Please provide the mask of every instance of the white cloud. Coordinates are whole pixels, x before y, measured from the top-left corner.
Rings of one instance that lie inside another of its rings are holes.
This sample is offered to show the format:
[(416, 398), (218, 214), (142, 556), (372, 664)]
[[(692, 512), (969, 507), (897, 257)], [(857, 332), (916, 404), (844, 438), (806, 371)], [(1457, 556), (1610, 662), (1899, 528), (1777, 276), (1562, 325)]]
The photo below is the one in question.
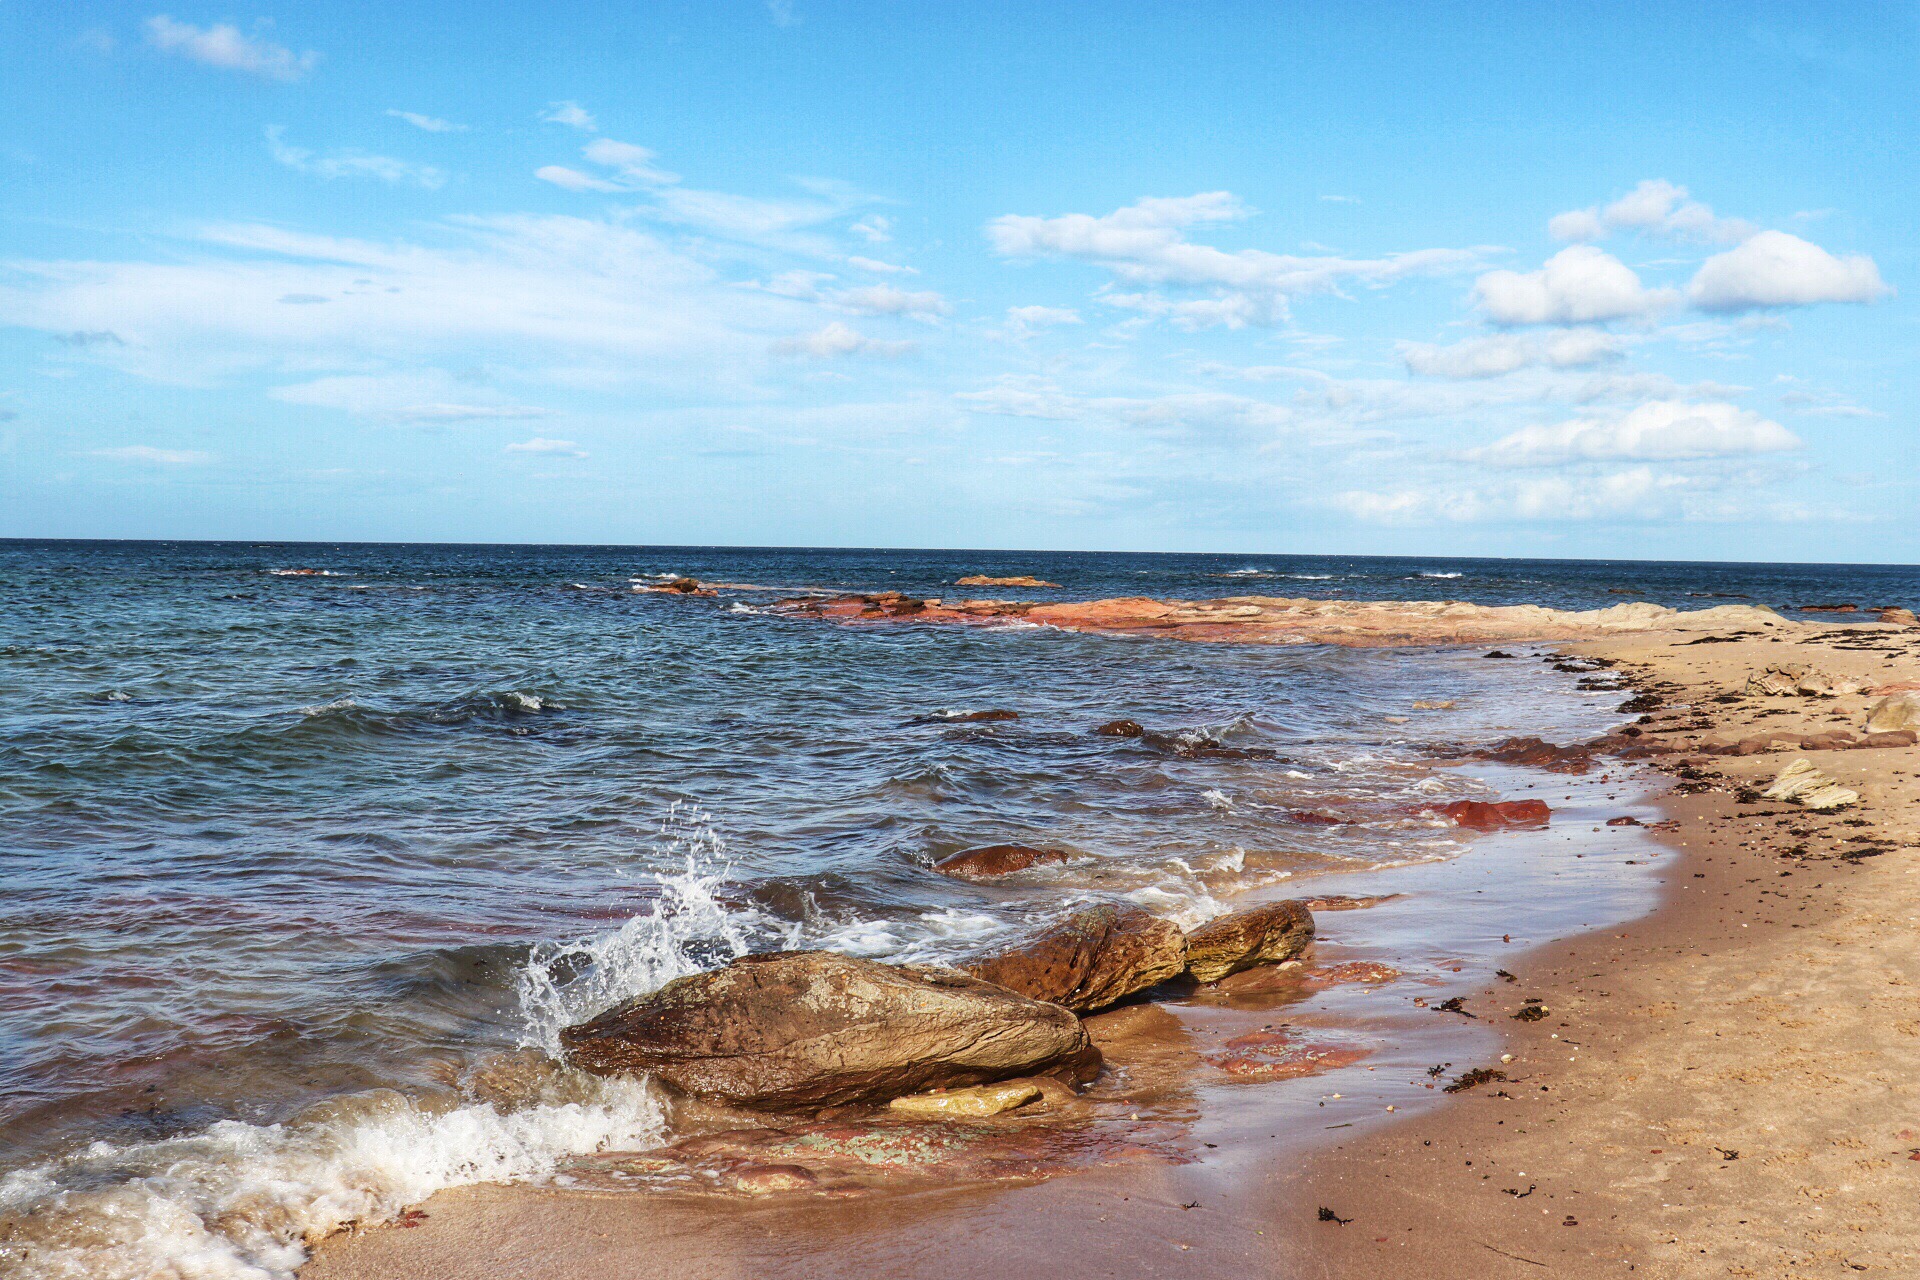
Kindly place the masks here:
[(598, 126), (595, 117), (578, 103), (571, 101), (558, 101), (551, 104), (536, 117), (544, 122), (557, 124), (587, 132), (597, 131)]
[(1457, 379), (1493, 378), (1541, 363), (1556, 368), (1587, 367), (1620, 357), (1623, 350), (1619, 338), (1593, 329), (1572, 329), (1540, 339), (1514, 334), (1498, 334), (1443, 346), (1402, 342), (1396, 347), (1410, 374)]
[(1078, 325), (1083, 323), (1081, 315), (1077, 310), (1036, 305), (1009, 307), (1006, 312), (1007, 320), (1006, 331), (1016, 337), (1025, 337), (1036, 331), (1067, 325)]
[(290, 82), (300, 79), (316, 66), (321, 55), (311, 51), (296, 55), (289, 49), (260, 38), (246, 36), (233, 25), (223, 23), (202, 28), (158, 14), (144, 24), (149, 42), (159, 49), (210, 66)]
[(1694, 492), (1712, 486), (1710, 479), (1661, 472), (1642, 466), (1587, 476), (1530, 477), (1491, 485), (1433, 485), (1385, 491), (1353, 490), (1332, 495), (1330, 505), (1364, 522), (1391, 524), (1470, 523), (1506, 521), (1581, 522), (1599, 520), (1650, 520), (1677, 516), (1696, 518), (1711, 516), (1711, 508), (1692, 503)]
[(1606, 206), (1570, 211), (1556, 216), (1549, 221), (1549, 233), (1561, 240), (1586, 241), (1602, 239), (1615, 230), (1632, 230), (1665, 237), (1715, 243), (1737, 243), (1756, 233), (1759, 228), (1740, 218), (1718, 218), (1707, 204), (1689, 200), (1687, 188), (1662, 180), (1642, 180), (1633, 191)]
[(214, 455), (203, 451), (165, 449), (148, 446), (127, 446), (89, 450), (90, 456), (122, 461), (168, 466), (205, 464), (214, 460)]
[(1619, 417), (1610, 419), (1580, 418), (1553, 425), (1523, 428), (1466, 455), (1473, 460), (1504, 467), (1552, 466), (1571, 462), (1696, 460), (1786, 451), (1801, 447), (1802, 442), (1780, 424), (1730, 403), (1693, 403), (1669, 400), (1648, 402)]
[(589, 191), (612, 192), (624, 191), (629, 189), (618, 183), (602, 179), (567, 167), (556, 165), (547, 165), (536, 170), (534, 176), (538, 179), (577, 193)]
[(1173, 303), (1154, 295), (1107, 295), (1103, 300), (1154, 315), (1164, 315), (1193, 328), (1275, 322), (1284, 316), (1289, 296), (1332, 289), (1349, 280), (1378, 286), (1410, 275), (1443, 273), (1477, 265), (1486, 250), (1425, 250), (1370, 259), (1281, 255), (1254, 249), (1227, 251), (1185, 240), (1186, 228), (1243, 219), (1251, 214), (1230, 192), (1218, 191), (1177, 198), (1147, 198), (1105, 216), (1071, 214), (1052, 218), (1007, 214), (988, 223), (987, 236), (996, 253), (1012, 258), (1063, 257), (1097, 264), (1128, 284), (1211, 290), (1213, 297), (1189, 304)]
[(829, 296), (835, 304), (862, 314), (873, 315), (896, 315), (926, 321), (938, 320), (951, 312), (951, 306), (940, 293), (932, 291), (905, 291), (891, 285), (881, 284), (837, 291)]
[(469, 126), (451, 122), (443, 119), (413, 112), (395, 109), (390, 109), (386, 111), (387, 116), (398, 118), (424, 131), (434, 133), (466, 132)]
[(615, 170), (623, 178), (642, 185), (666, 185), (680, 182), (679, 176), (656, 168), (650, 162), (656, 158), (656, 153), (645, 147), (601, 137), (589, 143), (583, 150), (583, 155), (590, 161)]
[(1297, 417), (1290, 407), (1239, 395), (1210, 392), (1188, 392), (1149, 397), (1084, 397), (1066, 393), (1042, 379), (1014, 375), (1002, 379), (995, 385), (982, 391), (958, 393), (953, 398), (976, 413), (1131, 428), (1150, 436), (1188, 440), (1266, 444), (1294, 425)]
[(886, 262), (858, 255), (849, 255), (845, 261), (849, 266), (876, 274), (915, 275), (920, 274), (916, 268)]
[(1596, 247), (1576, 244), (1560, 251), (1533, 273), (1498, 270), (1481, 275), (1474, 287), (1474, 298), (1490, 320), (1501, 325), (1576, 324), (1648, 316), (1677, 302), (1677, 292), (1667, 289), (1646, 289), (1632, 269)]
[(1779, 306), (1800, 306), (1826, 302), (1867, 303), (1891, 294), (1872, 259), (1861, 254), (1838, 258), (1810, 242), (1781, 231), (1765, 231), (1755, 235), (1736, 248), (1706, 259), (1688, 287), (1688, 300), (1702, 310), (1727, 312)]
[(510, 453), (583, 457), (589, 456), (573, 441), (536, 437), (525, 441), (506, 445), (504, 451)]
[(840, 322), (832, 322), (818, 330), (775, 343), (775, 350), (783, 354), (829, 359), (853, 355), (868, 355), (886, 357), (905, 355), (914, 349), (914, 343), (884, 341), (871, 338)]
[(892, 223), (889, 218), (878, 214), (870, 214), (851, 224), (849, 230), (860, 235), (871, 243), (886, 243), (892, 239), (891, 231)]
[(339, 149), (320, 156), (310, 150), (289, 145), (283, 139), (284, 130), (278, 125), (267, 127), (265, 131), (270, 153), (275, 161), (291, 169), (330, 180), (346, 177), (373, 177), (392, 184), (409, 184), (432, 190), (444, 185), (446, 174), (435, 167), (347, 149)]
[(273, 389), (272, 396), (281, 402), (342, 410), (357, 415), (414, 423), (437, 424), (482, 420), (526, 420), (549, 416), (546, 409), (507, 402), (484, 388), (464, 384), (439, 369), (425, 369), (373, 375), (347, 375), (327, 377)]

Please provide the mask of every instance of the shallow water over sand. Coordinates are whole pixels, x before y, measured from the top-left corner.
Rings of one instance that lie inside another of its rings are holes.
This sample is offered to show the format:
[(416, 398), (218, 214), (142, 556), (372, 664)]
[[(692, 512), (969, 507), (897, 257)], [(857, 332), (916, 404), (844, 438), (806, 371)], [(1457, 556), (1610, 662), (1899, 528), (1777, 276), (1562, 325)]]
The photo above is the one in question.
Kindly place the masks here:
[[(1013, 629), (856, 631), (755, 613), (777, 590), (697, 600), (633, 592), (633, 579), (672, 572), (777, 587), (876, 588), (938, 595), (965, 572), (1028, 573), (1063, 584), (1062, 597), (1268, 592), (1605, 606), (1630, 587), (1677, 606), (1738, 594), (1781, 605), (1831, 597), (1831, 580), (1785, 568), (1702, 575), (1685, 567), (1231, 557), (0, 543), (0, 586), (11, 604), (0, 642), (0, 816), (8, 887), (0, 908), (0, 1212), (113, 1209), (131, 1234), (106, 1253), (97, 1231), (66, 1241), (72, 1274), (135, 1274), (190, 1254), (207, 1275), (285, 1274), (306, 1231), (393, 1212), (439, 1186), (540, 1174), (575, 1152), (656, 1142), (663, 1118), (646, 1091), (564, 1080), (508, 1098), (480, 1098), (467, 1074), (492, 1053), (550, 1045), (560, 1024), (747, 949), (817, 945), (891, 959), (949, 957), (1089, 898), (1120, 896), (1193, 924), (1248, 890), (1446, 860), (1465, 847), (1459, 832), (1412, 809), (1489, 790), (1472, 772), (1433, 769), (1421, 746), (1528, 733), (1573, 740), (1616, 722), (1619, 697), (1531, 661), (1488, 661), (1475, 652), (1239, 649)], [(1075, 860), (998, 887), (956, 883), (928, 870), (945, 853), (1004, 840), (1064, 848)], [(1194, 758), (1089, 729), (1117, 716), (1275, 754), (1273, 759)], [(1861, 603), (1912, 603), (1912, 583), (1860, 575)], [(1363, 821), (1330, 828), (1287, 821), (1292, 810), (1335, 810)], [(1018, 720), (954, 724), (946, 712), (1015, 710)]]

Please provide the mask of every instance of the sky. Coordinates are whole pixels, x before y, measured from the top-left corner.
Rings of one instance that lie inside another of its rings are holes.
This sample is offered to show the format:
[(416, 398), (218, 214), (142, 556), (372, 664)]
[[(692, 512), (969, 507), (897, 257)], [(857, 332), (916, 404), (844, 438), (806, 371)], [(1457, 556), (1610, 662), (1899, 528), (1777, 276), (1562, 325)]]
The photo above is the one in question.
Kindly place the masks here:
[(0, 3), (0, 536), (1016, 548), (1886, 562), (1920, 560), (1917, 6), (1716, 4), (832, 3), (820, 0), (581, 3)]

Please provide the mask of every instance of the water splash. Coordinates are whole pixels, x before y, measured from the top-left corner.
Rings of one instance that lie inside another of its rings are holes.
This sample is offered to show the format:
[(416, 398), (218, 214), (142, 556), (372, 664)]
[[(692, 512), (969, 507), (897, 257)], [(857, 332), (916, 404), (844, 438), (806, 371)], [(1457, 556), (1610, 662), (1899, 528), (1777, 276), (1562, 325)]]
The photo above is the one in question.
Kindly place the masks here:
[(675, 801), (661, 824), (656, 854), (661, 861), (681, 864), (679, 873), (657, 875), (659, 895), (646, 912), (632, 916), (615, 929), (568, 942), (537, 943), (515, 977), (523, 1023), (519, 1043), (559, 1057), (559, 1031), (633, 997), (646, 994), (675, 979), (712, 968), (748, 953), (757, 941), (777, 939), (781, 946), (795, 943), (800, 926), (778, 922), (749, 906), (724, 903), (719, 892), (731, 879), (725, 844), (705, 810)]

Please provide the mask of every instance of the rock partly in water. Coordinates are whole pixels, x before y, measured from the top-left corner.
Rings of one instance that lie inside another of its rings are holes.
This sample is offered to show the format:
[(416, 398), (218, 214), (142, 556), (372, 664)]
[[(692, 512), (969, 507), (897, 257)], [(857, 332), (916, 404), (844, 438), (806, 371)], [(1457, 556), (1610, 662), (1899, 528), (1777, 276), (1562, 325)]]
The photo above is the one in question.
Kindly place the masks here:
[(1865, 724), (1865, 731), (1870, 734), (1915, 729), (1920, 731), (1920, 693), (1905, 691), (1891, 694), (1881, 699), (1870, 709)]
[(1304, 1077), (1350, 1065), (1369, 1056), (1370, 1050), (1355, 1044), (1332, 1041), (1309, 1041), (1288, 1027), (1276, 1030), (1255, 1032), (1226, 1040), (1218, 1051), (1205, 1055), (1208, 1062), (1228, 1074), (1245, 1078), (1273, 1080)]
[(1438, 810), (1459, 826), (1481, 831), (1493, 831), (1516, 827), (1537, 827), (1546, 825), (1550, 819), (1551, 811), (1544, 801), (1534, 800), (1491, 802), (1461, 800), (1443, 806)]
[(1593, 764), (1593, 749), (1586, 745), (1557, 745), (1534, 736), (1508, 738), (1487, 746), (1473, 749), (1470, 754), (1474, 759), (1539, 768), (1551, 772), (1571, 774), (1585, 774)]
[(1024, 587), (1035, 588), (1059, 588), (1060, 584), (1044, 580), (1031, 576), (1015, 576), (997, 577), (981, 574), (962, 576), (955, 585), (966, 586)]
[(1368, 908), (1405, 896), (1396, 893), (1380, 895), (1328, 895), (1299, 899), (1300, 903), (1311, 912), (1355, 910)]
[(894, 1098), (888, 1108), (898, 1114), (925, 1116), (992, 1116), (1021, 1107), (1042, 1096), (1040, 1087), (1030, 1081), (1014, 1081), (955, 1090), (939, 1091)]
[(1792, 762), (1778, 775), (1774, 783), (1762, 794), (1763, 798), (1796, 802), (1806, 808), (1818, 811), (1828, 811), (1842, 808), (1857, 802), (1859, 798), (1858, 792), (1840, 786), (1815, 768), (1810, 761), (1802, 758)]
[(1020, 1076), (1061, 1072), (1086, 1080), (1098, 1071), (1099, 1056), (1076, 1019), (1066, 1010), (951, 970), (882, 964), (828, 952), (786, 952), (743, 958), (724, 968), (685, 977), (561, 1032), (568, 1061), (597, 1075), (648, 1074), (691, 1094), (742, 1106), (786, 1110), (885, 1100), (930, 1089), (963, 1087)]
[(1743, 691), (1747, 695), (1831, 697), (1857, 693), (1862, 687), (1858, 681), (1825, 673), (1800, 663), (1775, 664), (1750, 675)]
[(1092, 731), (1094, 735), (1125, 738), (1139, 738), (1145, 736), (1147, 732), (1144, 727), (1134, 721), (1126, 719), (1117, 719), (1098, 726)]
[(960, 851), (935, 863), (934, 869), (944, 875), (975, 882), (994, 880), (1039, 866), (1063, 864), (1070, 859), (1063, 851), (1041, 849), (1015, 844), (999, 844)]
[(1298, 900), (1272, 903), (1220, 917), (1186, 933), (1188, 970), (1198, 982), (1211, 983), (1254, 966), (1278, 963), (1297, 957), (1314, 938), (1314, 924), (1310, 913)]
[(970, 975), (1032, 998), (1081, 1012), (1098, 1009), (1181, 974), (1186, 968), (1185, 940), (1177, 927), (1133, 905), (1109, 904), (1078, 911), (1015, 946), (963, 963), (960, 967)]
[(1881, 623), (1911, 628), (1920, 627), (1920, 617), (1912, 610), (1903, 607), (1894, 606), (1878, 609)]

